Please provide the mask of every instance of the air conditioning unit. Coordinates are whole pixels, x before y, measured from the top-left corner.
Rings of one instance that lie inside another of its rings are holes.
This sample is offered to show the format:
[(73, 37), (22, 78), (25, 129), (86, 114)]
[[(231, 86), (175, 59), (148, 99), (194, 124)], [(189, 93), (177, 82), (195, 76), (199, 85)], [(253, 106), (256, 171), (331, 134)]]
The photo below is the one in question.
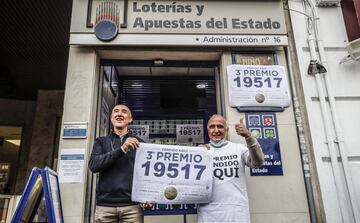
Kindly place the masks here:
[(360, 60), (360, 38), (357, 38), (359, 39), (354, 40), (347, 45), (347, 49), (350, 56), (353, 60)]
[(338, 6), (340, 4), (341, 0), (316, 0), (316, 6), (321, 7), (331, 7)]

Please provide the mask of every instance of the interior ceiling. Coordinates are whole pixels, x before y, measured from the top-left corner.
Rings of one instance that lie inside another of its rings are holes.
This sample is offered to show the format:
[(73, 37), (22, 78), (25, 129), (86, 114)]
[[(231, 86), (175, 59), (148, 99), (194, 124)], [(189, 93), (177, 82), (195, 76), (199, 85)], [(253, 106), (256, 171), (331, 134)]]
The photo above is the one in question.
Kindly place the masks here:
[(64, 89), (66, 76), (69, 45), (70, 22), (71, 20), (72, 0), (50, 1), (7, 0), (1, 0), (0, 15), (0, 98), (6, 98), (26, 100), (36, 100), (36, 97), (38, 89)]
[(0, 126), (0, 138), (9, 139), (21, 139), (22, 129), (22, 127), (10, 126)]
[(136, 66), (138, 67), (124, 66), (120, 66), (116, 67), (117, 70), (119, 75), (130, 76), (214, 76), (215, 74), (216, 68), (207, 68), (185, 67), (144, 67)]

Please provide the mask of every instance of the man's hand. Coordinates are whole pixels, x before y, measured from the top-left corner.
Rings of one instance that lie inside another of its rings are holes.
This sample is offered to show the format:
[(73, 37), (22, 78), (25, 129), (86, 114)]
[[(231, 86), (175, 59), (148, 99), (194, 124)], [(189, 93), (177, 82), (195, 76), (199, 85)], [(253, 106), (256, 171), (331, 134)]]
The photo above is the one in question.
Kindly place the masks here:
[(130, 149), (134, 149), (138, 148), (140, 144), (138, 140), (137, 139), (133, 137), (128, 137), (130, 138), (127, 138), (121, 147), (122, 147), (125, 152), (126, 152)]
[(246, 128), (244, 123), (243, 122), (243, 118), (241, 118), (240, 121), (241, 122), (235, 125), (235, 129), (238, 135), (240, 135), (246, 138), (250, 137), (251, 136), (251, 132)]

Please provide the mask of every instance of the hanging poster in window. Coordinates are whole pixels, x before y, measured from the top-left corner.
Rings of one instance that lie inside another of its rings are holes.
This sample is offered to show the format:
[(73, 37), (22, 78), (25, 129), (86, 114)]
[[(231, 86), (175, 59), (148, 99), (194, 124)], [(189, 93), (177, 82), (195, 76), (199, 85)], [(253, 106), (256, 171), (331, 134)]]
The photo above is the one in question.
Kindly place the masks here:
[(204, 143), (204, 138), (203, 125), (195, 124), (177, 124), (176, 127), (176, 143)]
[(130, 135), (134, 135), (140, 138), (145, 142), (149, 142), (149, 125), (130, 125), (129, 128), (129, 133)]
[(283, 108), (289, 106), (291, 101), (286, 72), (284, 66), (272, 65), (261, 66), (255, 65), (238, 65), (234, 64), (227, 67), (229, 102), (230, 106), (235, 107), (279, 107)]

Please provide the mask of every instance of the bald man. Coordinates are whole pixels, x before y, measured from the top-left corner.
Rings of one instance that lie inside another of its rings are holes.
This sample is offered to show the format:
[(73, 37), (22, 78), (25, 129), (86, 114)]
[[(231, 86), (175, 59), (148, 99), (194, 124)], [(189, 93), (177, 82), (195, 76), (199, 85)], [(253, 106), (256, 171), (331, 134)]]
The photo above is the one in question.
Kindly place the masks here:
[(243, 118), (235, 125), (235, 129), (238, 135), (244, 137), (246, 141), (246, 145), (234, 143), (227, 141), (226, 137), (229, 128), (224, 117), (220, 115), (213, 115), (209, 120), (207, 125), (208, 135), (210, 139), (209, 144), (203, 145), (209, 149), (213, 154), (214, 178), (212, 199), (211, 203), (198, 206), (198, 223), (217, 223), (221, 222), (226, 223), (250, 223), (249, 205), (246, 186), (245, 166), (252, 167), (260, 167), (264, 161), (264, 156), (260, 145), (243, 123)]
[(99, 173), (99, 178), (96, 190), (96, 202), (95, 223), (106, 222), (143, 222), (143, 211), (139, 204), (131, 201), (131, 195), (135, 154), (137, 148), (142, 140), (138, 137), (129, 135), (128, 130), (128, 126), (133, 120), (131, 111), (126, 105), (116, 105), (113, 109), (111, 115), (111, 120), (113, 127), (113, 133), (104, 137), (100, 137), (95, 140), (91, 156), (89, 162), (89, 169), (95, 173)]

